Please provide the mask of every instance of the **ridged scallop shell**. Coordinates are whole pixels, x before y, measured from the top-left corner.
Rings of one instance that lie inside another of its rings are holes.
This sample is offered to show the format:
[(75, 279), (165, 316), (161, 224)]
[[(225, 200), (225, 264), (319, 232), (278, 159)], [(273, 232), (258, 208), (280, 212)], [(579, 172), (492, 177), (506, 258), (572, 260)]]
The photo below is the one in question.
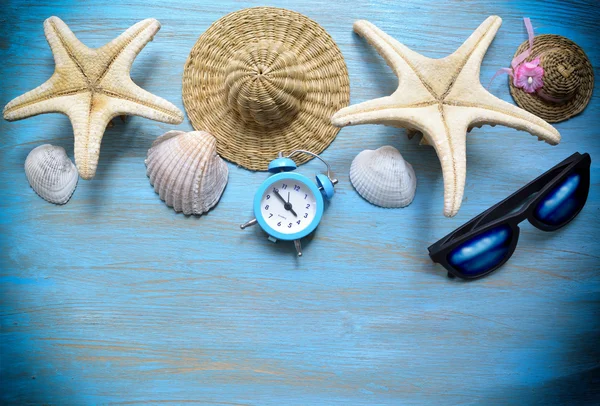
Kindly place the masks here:
[(350, 179), (357, 192), (366, 200), (375, 205), (387, 208), (395, 208), (404, 207), (410, 204), (414, 197), (416, 189), (416, 177), (412, 166), (405, 161), (397, 149), (391, 146), (384, 146), (376, 150), (364, 150), (356, 156), (352, 163), (350, 171)]
[(207, 132), (199, 131), (188, 132), (176, 131), (170, 131), (157, 138), (148, 151), (146, 162), (148, 178), (155, 191), (163, 201), (177, 212), (182, 212), (187, 215), (193, 214), (200, 215), (208, 211), (217, 204), (225, 188), (228, 178), (228, 169), (227, 165), (216, 152), (216, 139)]
[(33, 149), (28, 155), (25, 162), (25, 172), (30, 185), (35, 192), (41, 197), (48, 202), (61, 205), (67, 203), (71, 197), (77, 185), (78, 179), (78, 173), (76, 167), (67, 155), (65, 149), (61, 147), (48, 144), (44, 144)]

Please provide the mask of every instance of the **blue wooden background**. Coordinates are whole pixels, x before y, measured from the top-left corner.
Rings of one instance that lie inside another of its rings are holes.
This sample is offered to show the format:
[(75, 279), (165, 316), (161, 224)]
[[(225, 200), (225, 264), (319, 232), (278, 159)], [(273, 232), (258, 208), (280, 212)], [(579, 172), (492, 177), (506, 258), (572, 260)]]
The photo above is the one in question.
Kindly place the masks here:
[[(434, 150), (407, 139), (404, 130), (377, 126), (345, 127), (324, 154), (341, 181), (315, 236), (304, 242), (304, 257), (296, 259), (292, 244), (269, 242), (258, 228), (241, 231), (238, 224), (252, 217), (252, 195), (267, 174), (250, 172), (230, 164), (229, 185), (215, 210), (199, 218), (176, 214), (159, 200), (146, 178), (144, 159), (152, 140), (169, 129), (191, 130), (189, 120), (176, 127), (132, 116), (106, 130), (97, 175), (92, 181), (81, 181), (71, 201), (61, 208), (44, 202), (29, 188), (22, 166), (31, 149), (46, 142), (65, 147), (72, 158), (73, 140), (69, 119), (60, 115), (44, 115), (14, 123), (0, 122), (0, 199), (1, 401), (6, 404), (163, 404), (268, 405), (529, 404), (594, 403), (600, 401), (600, 90), (598, 86), (585, 113), (557, 126), (564, 140), (554, 148), (523, 132), (502, 127), (474, 129), (468, 139), (468, 173), (464, 203), (456, 218), (444, 218), (441, 170)], [(560, 33), (579, 43), (590, 57), (600, 83), (599, 10), (597, 1), (354, 1), (299, 0), (283, 1), (182, 0), (62, 1), (3, 1), (0, 10), (0, 105), (44, 82), (53, 73), (53, 58), (43, 34), (43, 21), (52, 14), (61, 17), (87, 46), (99, 47), (142, 18), (158, 17), (163, 28), (137, 58), (132, 71), (134, 82), (183, 108), (180, 88), (184, 63), (197, 37), (222, 15), (250, 6), (275, 5), (303, 13), (320, 23), (334, 37), (346, 59), (351, 81), (351, 103), (391, 94), (397, 80), (376, 52), (351, 31), (354, 20), (367, 19), (410, 47), (433, 58), (452, 53), (488, 15), (498, 14), (504, 21), (482, 64), (481, 79), (485, 84), (497, 69), (508, 65), (517, 46), (526, 38), (522, 17), (530, 16), (537, 33)], [(549, 235), (523, 222), (519, 247), (508, 264), (488, 278), (470, 283), (446, 279), (444, 270), (429, 261), (427, 246), (577, 150), (592, 155), (592, 187), (586, 208), (570, 226)], [(397, 147), (414, 166), (419, 184), (414, 202), (405, 209), (382, 209), (369, 205), (356, 194), (347, 178), (351, 161), (359, 151), (388, 144)], [(490, 91), (511, 102), (505, 79), (496, 80)], [(309, 175), (322, 169), (316, 161), (300, 168)]]

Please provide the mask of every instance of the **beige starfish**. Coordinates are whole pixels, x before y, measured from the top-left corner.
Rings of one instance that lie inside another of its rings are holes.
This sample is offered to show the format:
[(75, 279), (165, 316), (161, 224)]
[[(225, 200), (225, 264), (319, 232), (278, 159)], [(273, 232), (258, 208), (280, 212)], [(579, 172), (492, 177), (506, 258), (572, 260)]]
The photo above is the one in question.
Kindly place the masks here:
[(171, 103), (144, 90), (135, 84), (130, 77), (130, 70), (134, 59), (160, 28), (160, 23), (154, 19), (146, 19), (134, 25), (114, 40), (100, 48), (94, 49), (89, 48), (79, 41), (63, 21), (56, 17), (50, 17), (44, 23), (45, 34), (55, 59), (55, 72), (49, 80), (35, 89), (11, 101), (4, 109), (4, 118), (11, 121), (25, 118), (40, 114), (56, 112), (65, 114), (69, 117), (73, 127), (75, 143), (74, 148), (75, 160), (80, 176), (84, 179), (91, 179), (95, 175), (100, 149), (101, 141), (106, 127), (112, 118), (121, 115), (135, 115), (159, 121), (177, 124), (183, 122), (183, 113)]
[(331, 122), (337, 126), (364, 124), (383, 124), (410, 129), (409, 135), (416, 130), (424, 133), (422, 143), (434, 146), (441, 163), (444, 181), (444, 215), (451, 217), (457, 213), (462, 201), (466, 175), (466, 132), (474, 126), (500, 124), (520, 130), (524, 130), (555, 146), (560, 140), (560, 135), (556, 129), (541, 119), (492, 95), (480, 84), (479, 77), (481, 62), (502, 21), (499, 16), (491, 16), (485, 20), (469, 38), (452, 55), (439, 59), (431, 59), (414, 52), (367, 21), (357, 21), (354, 25), (354, 31), (365, 38), (385, 60), (399, 78), (398, 89), (390, 96), (372, 100), (341, 109), (332, 117)]

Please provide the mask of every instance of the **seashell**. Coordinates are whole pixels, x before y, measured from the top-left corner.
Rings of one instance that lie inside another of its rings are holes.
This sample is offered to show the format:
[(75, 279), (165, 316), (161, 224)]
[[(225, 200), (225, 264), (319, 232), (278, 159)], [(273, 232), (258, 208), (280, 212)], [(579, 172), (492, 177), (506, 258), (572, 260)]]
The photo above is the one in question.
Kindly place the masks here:
[(405, 161), (397, 149), (391, 146), (384, 146), (376, 150), (364, 150), (356, 156), (352, 163), (350, 171), (350, 180), (357, 192), (366, 200), (375, 205), (387, 208), (395, 208), (404, 207), (410, 204), (414, 197), (416, 189), (416, 177), (412, 166)]
[(79, 176), (76, 167), (67, 155), (65, 149), (61, 147), (48, 144), (44, 144), (33, 149), (28, 155), (25, 162), (25, 172), (30, 185), (35, 192), (41, 197), (48, 202), (61, 205), (67, 203), (71, 197), (77, 185)]
[(193, 214), (200, 215), (208, 211), (217, 204), (225, 188), (228, 178), (228, 166), (216, 152), (216, 139), (207, 132), (199, 131), (186, 132), (178, 131), (169, 131), (156, 139), (148, 151), (146, 162), (148, 178), (155, 191), (166, 204), (177, 212), (182, 212), (187, 215)]

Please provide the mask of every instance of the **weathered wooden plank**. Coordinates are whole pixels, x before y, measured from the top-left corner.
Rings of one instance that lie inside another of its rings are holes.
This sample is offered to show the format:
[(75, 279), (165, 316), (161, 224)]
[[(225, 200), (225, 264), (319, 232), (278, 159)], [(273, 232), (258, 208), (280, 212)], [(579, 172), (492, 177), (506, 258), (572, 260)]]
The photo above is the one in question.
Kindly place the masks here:
[[(375, 126), (345, 127), (325, 153), (341, 182), (317, 232), (304, 245), (304, 257), (294, 258), (292, 245), (269, 243), (259, 229), (239, 230), (239, 223), (250, 218), (253, 193), (267, 175), (230, 166), (230, 182), (217, 208), (199, 219), (176, 214), (158, 199), (145, 176), (144, 158), (153, 138), (174, 127), (134, 117), (107, 130), (95, 180), (81, 181), (72, 200), (64, 207), (52, 206), (38, 198), (28, 186), (22, 167), (29, 150), (45, 142), (63, 146), (72, 157), (73, 145), (69, 120), (61, 115), (45, 115), (14, 123), (0, 122), (0, 324), (1, 400), (8, 404), (182, 403), (288, 405), (325, 404), (474, 404), (592, 403), (599, 399), (600, 280), (599, 99), (597, 90), (588, 108), (579, 117), (557, 125), (564, 139), (556, 148), (539, 142), (532, 136), (502, 127), (474, 129), (468, 140), (468, 177), (463, 207), (454, 219), (442, 217), (442, 176), (434, 150), (404, 136), (404, 130)], [(368, 19), (411, 48), (435, 58), (451, 53), (491, 13), (505, 20), (481, 67), (481, 79), (484, 84), (499, 67), (507, 66), (517, 46), (526, 39), (521, 17), (531, 16), (536, 32), (566, 35), (583, 46), (595, 67), (600, 66), (597, 34), (600, 12), (595, 1), (384, 1), (277, 1), (268, 4), (293, 9), (319, 21), (338, 43), (346, 59), (351, 80), (352, 104), (388, 94), (395, 89), (396, 79), (379, 56), (351, 30), (355, 19)], [(53, 72), (53, 58), (43, 36), (42, 21), (53, 14), (62, 18), (85, 44), (99, 47), (139, 20), (155, 16), (164, 27), (136, 60), (131, 76), (141, 86), (181, 107), (181, 76), (186, 58), (198, 36), (215, 20), (231, 11), (264, 4), (256, 1), (104, 1), (8, 1), (0, 17), (0, 105), (45, 81)], [(474, 284), (451, 280), (427, 258), (427, 246), (575, 151), (592, 154), (592, 187), (586, 208), (572, 224), (557, 233), (544, 233), (524, 223), (517, 252), (503, 270)], [(416, 200), (404, 210), (373, 208), (355, 193), (347, 178), (351, 161), (359, 151), (387, 144), (398, 147), (417, 172), (418, 184)], [(501, 98), (511, 101), (504, 78), (490, 87)], [(301, 167), (303, 174), (321, 171), (318, 162)], [(192, 129), (188, 120), (176, 128)]]

